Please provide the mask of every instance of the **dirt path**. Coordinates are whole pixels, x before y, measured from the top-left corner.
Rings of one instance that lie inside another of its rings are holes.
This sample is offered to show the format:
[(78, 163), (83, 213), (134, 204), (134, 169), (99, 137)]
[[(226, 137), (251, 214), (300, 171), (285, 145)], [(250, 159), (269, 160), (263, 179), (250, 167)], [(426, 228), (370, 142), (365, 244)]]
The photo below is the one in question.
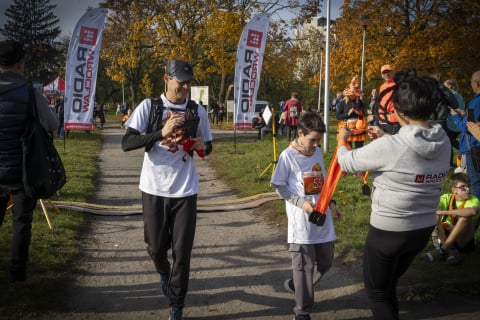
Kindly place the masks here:
[[(189, 319), (292, 319), (293, 295), (283, 290), (283, 280), (291, 275), (289, 255), (285, 241), (286, 235), (278, 229), (267, 224), (248, 210), (239, 210), (224, 212), (202, 212), (198, 214), (197, 229), (192, 261), (190, 288), (183, 314)], [(126, 216), (94, 216), (90, 233), (86, 234), (84, 247), (85, 257), (79, 262), (82, 273), (75, 277), (75, 282), (70, 286), (66, 313), (48, 315), (42, 319), (62, 319), (79, 320), (168, 319), (168, 300), (159, 294), (159, 278), (145, 249), (142, 219), (140, 215)], [(103, 133), (104, 145), (101, 155), (101, 173), (97, 194), (98, 204), (127, 205), (140, 204), (138, 181), (143, 154), (142, 150), (125, 153), (120, 148), (122, 130), (108, 123)], [(367, 319), (371, 316), (363, 289), (360, 261), (353, 261), (348, 263), (336, 263), (317, 288), (315, 311), (311, 319)], [(198, 160), (201, 188), (198, 201), (235, 199), (234, 195), (221, 181), (217, 180), (208, 160), (204, 161)], [(454, 310), (438, 313), (430, 306), (407, 305), (402, 312), (402, 319), (427, 319), (431, 316), (435, 319), (472, 319), (472, 312), (462, 317)]]

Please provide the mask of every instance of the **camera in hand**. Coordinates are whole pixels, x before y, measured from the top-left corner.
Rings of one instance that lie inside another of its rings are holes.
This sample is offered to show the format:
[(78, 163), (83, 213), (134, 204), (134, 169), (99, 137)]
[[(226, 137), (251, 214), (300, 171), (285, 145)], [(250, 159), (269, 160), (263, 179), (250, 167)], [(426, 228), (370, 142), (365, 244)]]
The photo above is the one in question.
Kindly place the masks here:
[(473, 109), (467, 109), (467, 121), (470, 122), (476, 122), (475, 118), (474, 111)]

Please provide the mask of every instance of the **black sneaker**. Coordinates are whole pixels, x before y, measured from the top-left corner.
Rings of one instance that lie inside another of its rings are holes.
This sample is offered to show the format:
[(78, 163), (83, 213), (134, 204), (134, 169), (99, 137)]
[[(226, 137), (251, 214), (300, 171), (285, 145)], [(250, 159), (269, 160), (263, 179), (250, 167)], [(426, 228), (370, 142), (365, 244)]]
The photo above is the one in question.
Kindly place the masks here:
[(454, 265), (459, 263), (461, 259), (460, 252), (455, 248), (451, 248), (450, 250), (449, 248), (448, 254), (446, 258), (446, 263), (450, 265)]
[(170, 313), (169, 320), (182, 320), (184, 319), (183, 316), (182, 308), (178, 307), (172, 307)]
[(293, 320), (311, 320), (311, 318), (309, 314), (304, 314), (306, 315), (296, 315)]
[(293, 294), (295, 293), (295, 289), (293, 281), (293, 279), (287, 279), (286, 281), (285, 279), (284, 286), (285, 290), (286, 290), (291, 293)]

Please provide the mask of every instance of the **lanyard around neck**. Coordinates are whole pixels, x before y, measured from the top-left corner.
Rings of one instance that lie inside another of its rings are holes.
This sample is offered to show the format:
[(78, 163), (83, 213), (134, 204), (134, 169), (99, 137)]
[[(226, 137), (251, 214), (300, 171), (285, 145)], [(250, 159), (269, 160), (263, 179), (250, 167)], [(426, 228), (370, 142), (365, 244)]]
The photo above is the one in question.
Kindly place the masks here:
[(300, 146), (296, 140), (293, 140), (290, 144), (291, 147), (296, 151), (305, 156), (309, 157), (313, 155), (315, 151), (315, 148), (314, 148), (310, 151), (305, 149)]
[[(458, 207), (456, 206), (456, 202), (455, 197), (453, 194), (450, 198), (449, 206), (448, 210), (450, 211), (452, 210), (464, 208), (465, 205), (467, 200), (462, 201)], [(459, 218), (455, 215), (451, 215), (451, 220), (453, 225), (455, 225), (458, 219)], [(446, 217), (446, 215), (442, 218), (442, 222), (445, 221)]]

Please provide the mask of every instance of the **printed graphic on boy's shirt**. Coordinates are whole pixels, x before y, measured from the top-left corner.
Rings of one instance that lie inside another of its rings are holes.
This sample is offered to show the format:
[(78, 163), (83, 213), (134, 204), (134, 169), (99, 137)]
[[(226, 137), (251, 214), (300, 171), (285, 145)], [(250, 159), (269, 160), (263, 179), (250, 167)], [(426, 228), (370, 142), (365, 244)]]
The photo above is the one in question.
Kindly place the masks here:
[(308, 195), (319, 194), (324, 184), (324, 178), (320, 164), (316, 164), (312, 166), (312, 171), (310, 172), (304, 172), (303, 175), (304, 189), (305, 195)]

